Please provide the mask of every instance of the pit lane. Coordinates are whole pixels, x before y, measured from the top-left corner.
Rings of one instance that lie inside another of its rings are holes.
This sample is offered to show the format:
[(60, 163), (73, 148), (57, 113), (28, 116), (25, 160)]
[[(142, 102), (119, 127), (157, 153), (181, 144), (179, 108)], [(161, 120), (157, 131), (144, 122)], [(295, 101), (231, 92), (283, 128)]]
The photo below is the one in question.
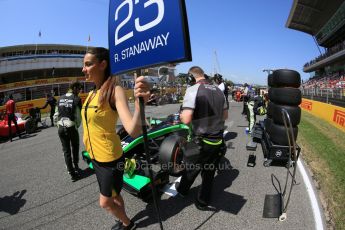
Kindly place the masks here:
[[(1, 178), (0, 201), (0, 229), (110, 229), (114, 222), (114, 218), (98, 206), (98, 185), (95, 177), (84, 162), (80, 161), (80, 167), (85, 171), (82, 179), (72, 184), (66, 171), (61, 147), (56, 128), (48, 128), (22, 139), (14, 138), (12, 142), (7, 142), (0, 144), (0, 172)], [(247, 124), (245, 117), (241, 115), (242, 103), (230, 102), (229, 118), (226, 123), (230, 139), (227, 143), (228, 149), (224, 161), (229, 167), (216, 175), (214, 182), (213, 197), (211, 205), (215, 209), (211, 211), (200, 211), (196, 209), (193, 201), (202, 178), (198, 177), (186, 198), (173, 197), (163, 194), (159, 203), (164, 229), (311, 229), (315, 229), (315, 222), (306, 187), (298, 170), (296, 181), (287, 213), (287, 220), (281, 223), (276, 219), (266, 219), (262, 218), (265, 194), (277, 194), (271, 182), (272, 172), (284, 185), (286, 173), (286, 168), (272, 166), (267, 168), (263, 166), (263, 156), (260, 144), (255, 152), (257, 158), (255, 167), (247, 167), (248, 156), (251, 152), (246, 150), (245, 146), (249, 139), (245, 132)], [(128, 215), (138, 223), (138, 229), (159, 229), (153, 204), (148, 204), (133, 196), (123, 191), (122, 194), (124, 198)], [(165, 116), (178, 110), (179, 104), (146, 107), (146, 116)], [(80, 128), (80, 137), (82, 137), (82, 128)], [(172, 182), (177, 178), (170, 177)]]

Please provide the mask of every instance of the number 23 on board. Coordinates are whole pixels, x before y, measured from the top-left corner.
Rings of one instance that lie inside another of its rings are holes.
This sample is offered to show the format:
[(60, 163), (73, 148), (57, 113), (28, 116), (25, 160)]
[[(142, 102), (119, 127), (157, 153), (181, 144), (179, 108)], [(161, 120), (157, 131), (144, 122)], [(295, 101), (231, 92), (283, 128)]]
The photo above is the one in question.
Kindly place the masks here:
[[(124, 7), (128, 9), (128, 13), (125, 19), (118, 24), (115, 31), (115, 46), (133, 37), (133, 31), (131, 31), (120, 37), (119, 36), (119, 31), (129, 22), (131, 18), (133, 13), (133, 2), (135, 3), (134, 4), (138, 4), (140, 0), (124, 0), (117, 8), (115, 12), (115, 21), (119, 21), (119, 14), (120, 10)], [(135, 18), (134, 23), (135, 21), (135, 30), (138, 32), (143, 32), (152, 28), (159, 24), (162, 20), (164, 15), (164, 1), (162, 0), (147, 0), (144, 4), (144, 8), (150, 7), (152, 5), (156, 4), (158, 8), (157, 15), (155, 19), (143, 25), (141, 25), (140, 20), (140, 18)]]

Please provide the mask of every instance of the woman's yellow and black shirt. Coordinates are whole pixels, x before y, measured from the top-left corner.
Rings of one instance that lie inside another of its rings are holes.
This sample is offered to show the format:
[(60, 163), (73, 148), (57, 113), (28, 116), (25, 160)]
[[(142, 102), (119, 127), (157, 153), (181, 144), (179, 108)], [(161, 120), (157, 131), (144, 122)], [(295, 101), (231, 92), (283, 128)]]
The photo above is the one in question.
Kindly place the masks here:
[(111, 108), (107, 101), (101, 108), (98, 104), (99, 94), (99, 90), (95, 91), (90, 92), (84, 103), (81, 113), (82, 117), (83, 131), (83, 138), (84, 144), (91, 158), (99, 162), (111, 162), (120, 158), (123, 153), (121, 145), (121, 141), (119, 137), (116, 132), (116, 125), (118, 118), (118, 113)]

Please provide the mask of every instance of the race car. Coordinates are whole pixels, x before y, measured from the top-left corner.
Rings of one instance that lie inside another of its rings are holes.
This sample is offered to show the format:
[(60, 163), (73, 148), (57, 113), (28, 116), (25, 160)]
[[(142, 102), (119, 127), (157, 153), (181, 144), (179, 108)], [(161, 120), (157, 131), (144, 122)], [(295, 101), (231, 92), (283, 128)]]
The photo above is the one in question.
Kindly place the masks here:
[[(2, 117), (4, 118), (0, 120), (0, 137), (8, 137), (9, 133), (8, 118), (7, 114)], [(26, 120), (21, 118), (21, 114), (15, 113), (17, 123), (19, 130), (18, 129), (19, 133), (26, 131), (25, 130), (25, 128)], [(11, 123), (11, 133), (14, 134), (17, 132), (15, 125), (12, 121)]]
[[(23, 114), (19, 113), (15, 113), (15, 115), (19, 131), (19, 133), (26, 132), (27, 134), (34, 133), (38, 128), (38, 122), (40, 122), (44, 127), (45, 125), (46, 124), (41, 121), (41, 114), (40, 109), (36, 107), (37, 108), (30, 108), (29, 111), (29, 116), (24, 117), (23, 119)], [(3, 115), (0, 119), (0, 137), (8, 137), (9, 132), (8, 119), (7, 115)], [(11, 133), (14, 134), (16, 133), (16, 128), (13, 122), (11, 124)]]
[[(148, 122), (148, 144), (150, 152), (148, 153), (149, 163), (147, 162), (143, 142), (143, 135), (132, 139), (121, 125), (117, 128), (117, 132), (120, 137), (123, 151), (126, 159), (123, 180), (124, 178), (124, 189), (128, 192), (141, 198), (144, 200), (151, 200), (151, 181), (149, 175), (149, 166), (152, 170), (154, 183), (156, 187), (160, 188), (169, 183), (169, 176), (179, 176), (183, 170), (183, 147), (186, 143), (190, 134), (190, 127), (180, 122), (179, 114), (172, 114), (165, 118), (147, 118)], [(82, 159), (93, 169), (92, 163), (88, 152), (82, 151)]]

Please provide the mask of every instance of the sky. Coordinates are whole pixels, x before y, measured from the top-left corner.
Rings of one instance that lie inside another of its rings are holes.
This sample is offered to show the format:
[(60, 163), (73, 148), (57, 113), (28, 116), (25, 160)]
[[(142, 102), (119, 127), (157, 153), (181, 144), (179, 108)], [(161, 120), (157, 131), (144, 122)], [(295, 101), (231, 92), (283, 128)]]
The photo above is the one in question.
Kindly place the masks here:
[[(190, 67), (196, 65), (202, 67), (207, 74), (220, 73), (223, 77), (236, 83), (243, 83), (267, 85), (267, 72), (263, 72), (263, 69), (275, 69), (286, 68), (298, 71), (304, 81), (310, 77), (309, 73), (303, 73), (303, 65), (318, 56), (320, 52), (311, 35), (298, 31), (290, 29), (285, 26), (294, 0), (185, 0), (186, 4), (192, 54), (192, 61), (181, 63), (176, 67), (176, 73), (187, 73)], [(108, 47), (108, 22), (109, 0), (0, 0), (0, 47), (28, 44), (64, 44), (98, 46)], [(41, 30), (41, 37), (37, 36)]]

